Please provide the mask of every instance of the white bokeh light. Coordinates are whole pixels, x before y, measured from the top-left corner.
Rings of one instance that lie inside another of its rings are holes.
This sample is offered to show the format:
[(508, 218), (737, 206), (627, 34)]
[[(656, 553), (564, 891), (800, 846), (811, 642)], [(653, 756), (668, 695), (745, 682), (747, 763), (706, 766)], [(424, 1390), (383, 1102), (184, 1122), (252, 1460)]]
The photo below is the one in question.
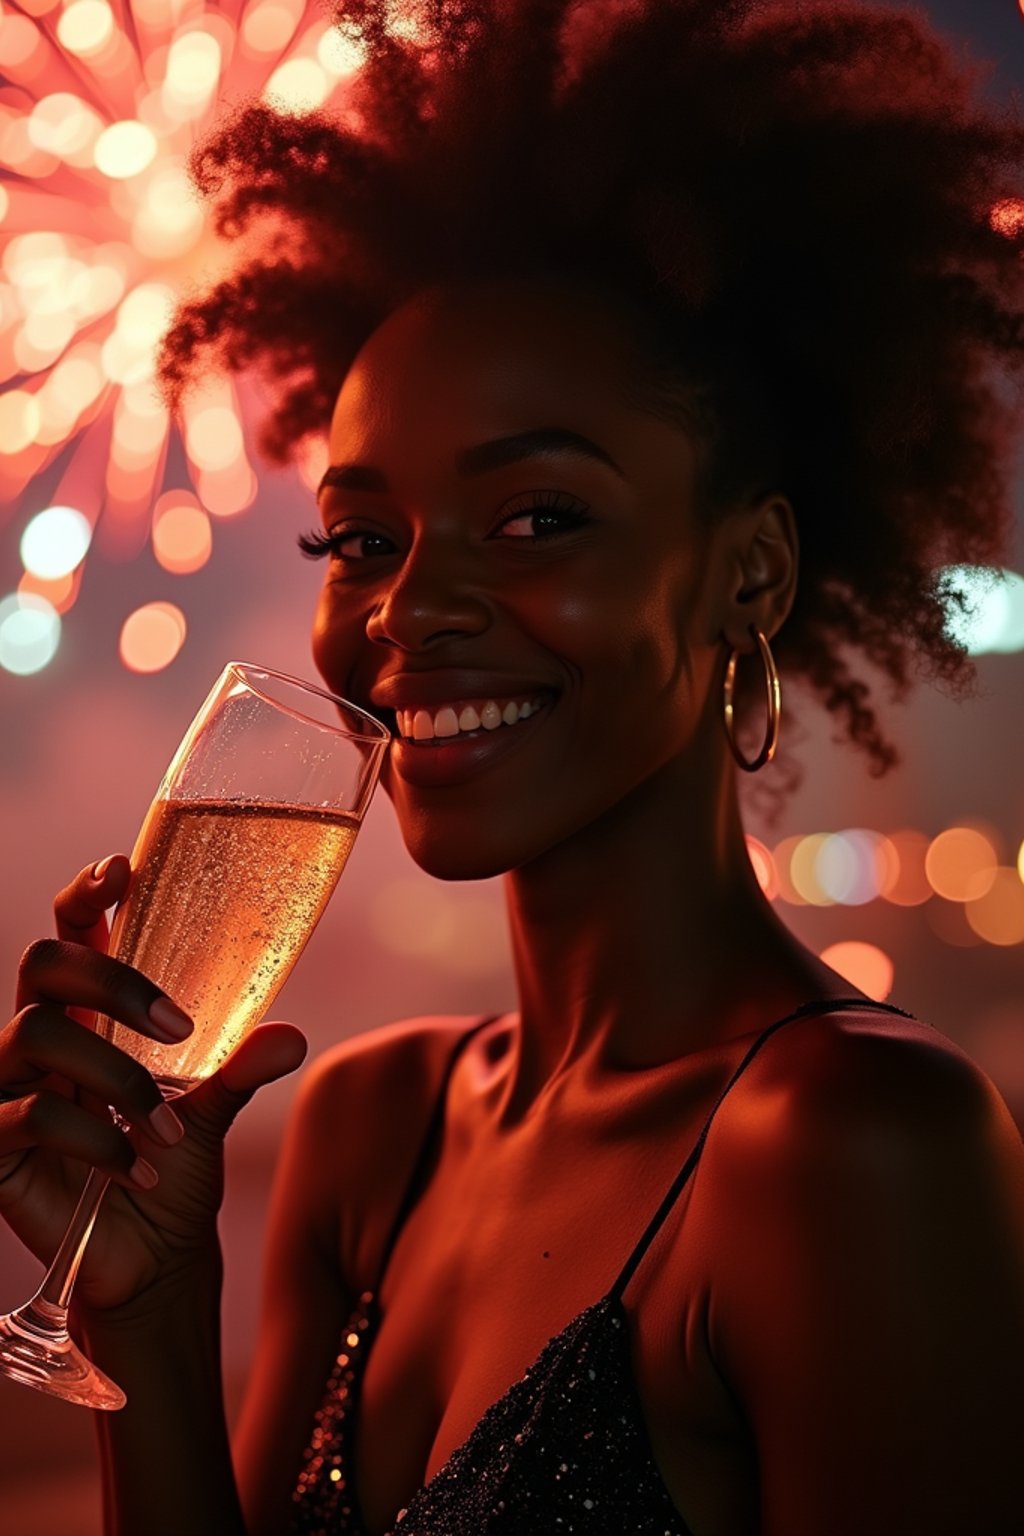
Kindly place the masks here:
[(61, 621), (59, 614), (47, 600), (34, 594), (12, 594), (0, 601), (0, 668), (17, 675), (29, 675), (41, 670), (54, 658), (60, 641)]
[(20, 546), (21, 559), (26, 570), (43, 579), (52, 580), (69, 574), (81, 563), (91, 544), (92, 529), (88, 519), (77, 509), (57, 504), (34, 515), (23, 533)]
[(949, 634), (966, 648), (970, 655), (1024, 651), (1024, 577), (1013, 571), (1004, 569), (959, 565), (945, 568), (941, 576), (941, 590), (963, 590), (972, 612), (962, 613), (952, 604), (948, 611), (946, 628)]

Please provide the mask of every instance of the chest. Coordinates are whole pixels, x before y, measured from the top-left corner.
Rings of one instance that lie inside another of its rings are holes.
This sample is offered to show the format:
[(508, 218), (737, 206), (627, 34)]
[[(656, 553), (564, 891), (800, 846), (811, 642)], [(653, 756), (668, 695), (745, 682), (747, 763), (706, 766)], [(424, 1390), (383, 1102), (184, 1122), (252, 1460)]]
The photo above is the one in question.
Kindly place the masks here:
[[(666, 1143), (521, 1139), (514, 1147), (488, 1153), (450, 1133), (428, 1183), (400, 1232), (380, 1290), (382, 1320), (363, 1375), (355, 1464), (360, 1500), (372, 1536), (389, 1529), (396, 1513), (468, 1437), (482, 1416), (533, 1363), (546, 1342), (609, 1290), (671, 1184), (700, 1128), (686, 1124)], [(707, 1349), (707, 1317), (713, 1282), (712, 1194), (691, 1175), (625, 1291), (630, 1368), (651, 1452), (670, 1498), (697, 1536), (745, 1536), (756, 1527), (756, 1467), (744, 1422)]]

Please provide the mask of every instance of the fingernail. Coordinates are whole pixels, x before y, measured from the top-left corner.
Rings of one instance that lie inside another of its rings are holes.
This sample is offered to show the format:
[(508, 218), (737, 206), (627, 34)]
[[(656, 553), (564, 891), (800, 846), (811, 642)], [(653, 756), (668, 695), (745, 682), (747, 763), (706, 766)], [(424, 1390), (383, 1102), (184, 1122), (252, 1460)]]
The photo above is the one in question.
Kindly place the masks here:
[(178, 1116), (165, 1102), (149, 1113), (148, 1122), (157, 1138), (167, 1145), (172, 1145), (179, 1141), (184, 1134), (184, 1127)]
[(141, 1158), (137, 1158), (129, 1170), (129, 1176), (136, 1184), (145, 1189), (152, 1189), (158, 1181), (158, 1175), (153, 1166)]
[(187, 1037), (192, 1031), (193, 1023), (189, 1016), (168, 998), (160, 996), (151, 1003), (148, 1013), (149, 1020), (164, 1034), (166, 1040), (170, 1042), (179, 1042)]
[(98, 883), (102, 881), (113, 859), (117, 855), (110, 855), (97, 863), (92, 870), (91, 877), (94, 881)]

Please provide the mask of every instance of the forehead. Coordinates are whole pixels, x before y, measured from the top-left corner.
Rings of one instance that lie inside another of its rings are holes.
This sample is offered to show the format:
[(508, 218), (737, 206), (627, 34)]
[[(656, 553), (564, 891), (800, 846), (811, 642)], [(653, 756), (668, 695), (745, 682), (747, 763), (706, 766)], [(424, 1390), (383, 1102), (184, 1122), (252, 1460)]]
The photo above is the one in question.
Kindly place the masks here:
[(337, 401), (331, 429), (331, 459), (377, 464), (400, 450), (406, 463), (450, 462), (458, 450), (504, 433), (541, 427), (566, 427), (595, 439), (621, 462), (620, 454), (671, 456), (675, 475), (691, 463), (691, 442), (684, 430), (656, 419), (629, 401), (639, 359), (636, 320), (616, 296), (551, 279), (526, 279), (423, 291), (392, 312), (364, 343), (349, 369)]

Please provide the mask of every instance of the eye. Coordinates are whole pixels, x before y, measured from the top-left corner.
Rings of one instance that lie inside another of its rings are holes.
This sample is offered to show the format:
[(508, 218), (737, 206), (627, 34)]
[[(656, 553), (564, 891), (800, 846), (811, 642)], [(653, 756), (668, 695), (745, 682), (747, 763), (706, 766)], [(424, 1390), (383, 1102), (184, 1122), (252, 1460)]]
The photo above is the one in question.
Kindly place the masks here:
[[(539, 542), (571, 531), (590, 521), (586, 507), (563, 493), (547, 491), (527, 493), (513, 502), (491, 536), (518, 542)], [(343, 563), (360, 563), (394, 552), (394, 543), (388, 536), (369, 530), (350, 527), (339, 527), (327, 533), (315, 528), (297, 537), (298, 546), (308, 558), (319, 559), (329, 556)], [(518, 524), (521, 531), (507, 532)]]
[(336, 529), (327, 534), (317, 528), (298, 535), (297, 544), (304, 554), (313, 559), (320, 559), (330, 555), (341, 560), (358, 562), (389, 551), (375, 548), (368, 551), (364, 548), (361, 554), (352, 554), (344, 548), (354, 540), (391, 546), (392, 541), (385, 536), (368, 530), (350, 529)]
[[(558, 492), (529, 493), (529, 498), (521, 498), (518, 509), (507, 514), (498, 525), (499, 537), (537, 542), (572, 530), (591, 521), (584, 505)], [(516, 525), (526, 532), (507, 532)], [(531, 532), (529, 526), (532, 522), (535, 530)]]

